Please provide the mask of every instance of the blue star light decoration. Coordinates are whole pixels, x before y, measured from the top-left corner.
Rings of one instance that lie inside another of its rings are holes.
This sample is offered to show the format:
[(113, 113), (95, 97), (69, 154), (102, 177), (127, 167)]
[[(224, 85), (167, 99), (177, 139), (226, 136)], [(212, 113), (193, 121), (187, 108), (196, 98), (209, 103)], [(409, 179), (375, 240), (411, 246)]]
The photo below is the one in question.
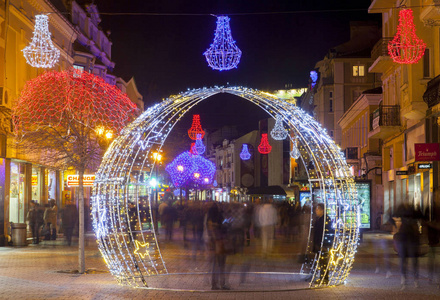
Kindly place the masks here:
[(237, 46), (232, 38), (230, 26), (229, 24), (230, 18), (226, 16), (217, 16), (217, 25), (213, 42), (210, 46), (204, 53), (209, 66), (213, 69), (221, 71), (236, 68), (240, 61), (241, 56), (242, 52)]
[(243, 144), (242, 146), (242, 150), (240, 154), (240, 158), (243, 160), (249, 160), (251, 158), (251, 154), (249, 153), (248, 146), (247, 144)]

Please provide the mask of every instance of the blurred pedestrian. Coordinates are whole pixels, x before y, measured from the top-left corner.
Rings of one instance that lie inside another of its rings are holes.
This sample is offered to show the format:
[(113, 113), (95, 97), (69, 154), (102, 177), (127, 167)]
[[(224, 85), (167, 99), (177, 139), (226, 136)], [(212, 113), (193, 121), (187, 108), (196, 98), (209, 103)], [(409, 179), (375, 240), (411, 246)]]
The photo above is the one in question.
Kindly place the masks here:
[(50, 199), (48, 207), (45, 210), (44, 215), (44, 219), (45, 225), (49, 230), (49, 239), (54, 240), (56, 240), (57, 232), (57, 221), (58, 209), (56, 203), (54, 199)]
[(173, 206), (171, 202), (170, 201), (166, 207), (165, 205), (162, 215), (162, 221), (165, 226), (166, 232), (165, 237), (166, 239), (172, 241), (174, 223), (177, 219), (178, 215), (177, 209)]
[(258, 219), (261, 230), (262, 248), (262, 252), (263, 256), (267, 256), (268, 254), (272, 252), (273, 246), (274, 234), (275, 226), (277, 222), (277, 211), (272, 203), (272, 199), (265, 203), (259, 210), (259, 214)]
[(62, 211), (62, 225), (67, 244), (68, 245), (70, 246), (72, 241), (73, 230), (77, 224), (78, 218), (78, 211), (76, 205), (74, 205), (72, 200), (68, 200), (67, 204)]
[(30, 204), (30, 208), (27, 215), (27, 219), (32, 235), (33, 240), (33, 244), (39, 244), (40, 235), (40, 231), (41, 227), (44, 223), (43, 214), (44, 216), (44, 212), (41, 207), (40, 209), (39, 203), (34, 200), (31, 200)]
[(318, 284), (329, 284), (329, 273), (327, 269), (328, 264), (329, 260), (329, 255), (330, 249), (332, 245), (334, 236), (334, 232), (331, 221), (329, 217), (325, 212), (325, 207), (323, 203), (318, 203), (315, 208), (316, 219), (313, 225), (313, 252), (319, 257), (318, 266), (317, 266), (320, 272), (320, 276)]
[(427, 226), (428, 232), (429, 253), (428, 258), (428, 271), (429, 281), (434, 284), (437, 284), (440, 289), (440, 266), (438, 262), (436, 262), (436, 255), (437, 257), (437, 261), (440, 254), (440, 222), (433, 220), (424, 224)]
[(397, 228), (397, 232), (394, 237), (398, 254), (400, 259), (401, 281), (402, 290), (407, 283), (407, 266), (408, 258), (412, 258), (414, 280), (414, 284), (417, 288), (419, 285), (418, 280), (419, 276), (418, 267), (418, 251), (420, 234), (418, 221), (421, 219), (421, 213), (417, 211), (410, 204), (407, 200), (403, 204), (398, 207), (392, 219), (394, 224)]

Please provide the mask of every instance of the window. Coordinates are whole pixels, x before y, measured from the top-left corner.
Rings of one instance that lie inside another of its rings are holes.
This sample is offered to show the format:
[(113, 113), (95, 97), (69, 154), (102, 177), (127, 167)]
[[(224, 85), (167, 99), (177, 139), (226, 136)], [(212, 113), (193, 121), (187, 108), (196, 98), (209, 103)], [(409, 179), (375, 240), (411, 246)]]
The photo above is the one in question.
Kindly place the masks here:
[(356, 77), (365, 76), (365, 66), (361, 65), (356, 65), (354, 66), (353, 67), (353, 76)]
[(333, 112), (333, 91), (330, 91), (329, 94), (329, 112)]
[(426, 48), (425, 51), (423, 58), (423, 77), (425, 78), (429, 78), (431, 77), (430, 62), (430, 49)]
[(74, 77), (80, 77), (82, 72), (84, 71), (84, 66), (76, 65), (72, 66), (74, 67)]

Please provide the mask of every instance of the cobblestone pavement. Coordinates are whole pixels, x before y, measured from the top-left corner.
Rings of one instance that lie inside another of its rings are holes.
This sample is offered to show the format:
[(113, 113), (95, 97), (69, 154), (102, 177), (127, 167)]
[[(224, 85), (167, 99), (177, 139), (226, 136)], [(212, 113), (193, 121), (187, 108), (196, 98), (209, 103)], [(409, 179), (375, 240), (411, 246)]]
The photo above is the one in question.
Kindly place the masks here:
[[(291, 277), (281, 274), (263, 274), (255, 273), (249, 274), (245, 283), (240, 283), (239, 276), (232, 273), (229, 278), (230, 291), (212, 291), (208, 289), (210, 275), (203, 272), (209, 271), (209, 264), (202, 252), (193, 257), (191, 247), (184, 248), (177, 235), (174, 243), (166, 242), (162, 244), (162, 251), (170, 273), (191, 273), (171, 275), (151, 279), (151, 285), (167, 287), (171, 289), (184, 289), (187, 291), (177, 290), (137, 289), (119, 285), (108, 272), (94, 241), (91, 237), (87, 240), (86, 259), (86, 266), (90, 273), (81, 275), (70, 273), (77, 268), (77, 247), (63, 245), (62, 240), (45, 242), (20, 248), (0, 247), (0, 299), (175, 299), (293, 299), (440, 299), (440, 289), (428, 280), (426, 268), (427, 257), (420, 258), (420, 285), (417, 289), (410, 278), (405, 290), (401, 290), (397, 256), (390, 247), (390, 236), (385, 234), (368, 234), (360, 244), (354, 267), (345, 285), (334, 287), (315, 289), (309, 289), (301, 277)], [(293, 243), (286, 243), (281, 239), (277, 239), (275, 246), (275, 254), (265, 258), (254, 259), (258, 254), (250, 251), (256, 247), (249, 247), (253, 271), (289, 271), (291, 267), (286, 267), (286, 261), (295, 268)], [(386, 278), (384, 264), (381, 259), (382, 255), (376, 257), (375, 253), (383, 254), (388, 253), (392, 274), (391, 278)], [(227, 262), (239, 271), (241, 259), (234, 258)], [(188, 291), (188, 289), (206, 289), (206, 291)]]

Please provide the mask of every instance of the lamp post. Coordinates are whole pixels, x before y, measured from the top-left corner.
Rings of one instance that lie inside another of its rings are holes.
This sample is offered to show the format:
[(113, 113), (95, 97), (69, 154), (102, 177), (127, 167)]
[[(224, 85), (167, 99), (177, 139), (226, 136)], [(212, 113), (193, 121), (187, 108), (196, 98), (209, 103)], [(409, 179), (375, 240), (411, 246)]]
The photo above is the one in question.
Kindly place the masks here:
[(155, 164), (156, 181), (157, 183), (155, 189), (156, 190), (155, 195), (155, 203), (157, 207), (158, 201), (158, 187), (159, 183), (158, 176), (158, 172), (159, 164), (162, 158), (162, 156), (160, 153), (156, 152), (153, 153), (153, 157)]

